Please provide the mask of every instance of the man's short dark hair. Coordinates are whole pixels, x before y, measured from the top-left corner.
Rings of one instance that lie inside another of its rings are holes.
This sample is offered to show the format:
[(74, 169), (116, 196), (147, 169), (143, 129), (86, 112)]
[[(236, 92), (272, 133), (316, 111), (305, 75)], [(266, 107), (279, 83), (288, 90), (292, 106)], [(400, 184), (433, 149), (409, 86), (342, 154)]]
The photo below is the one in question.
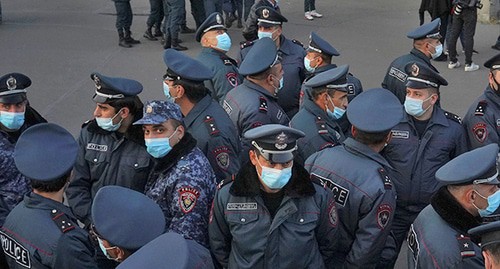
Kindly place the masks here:
[(126, 107), (130, 110), (130, 114), (134, 115), (141, 115), (142, 118), (143, 103), (138, 96), (128, 96), (130, 97), (126, 97), (118, 99), (113, 99), (105, 103), (113, 107), (115, 109), (115, 113), (119, 111), (121, 109), (125, 107)]
[(263, 80), (267, 78), (271, 73), (272, 75), (272, 68), (269, 68), (265, 70), (264, 71), (257, 74), (255, 74), (249, 75), (250, 78), (258, 80)]
[(376, 145), (385, 142), (388, 135), (391, 131), (391, 130), (386, 131), (382, 132), (378, 132), (374, 133), (366, 132), (356, 129), (356, 135), (355, 139), (363, 144), (368, 145)]
[(196, 83), (183, 80), (175, 80), (173, 85), (178, 85), (182, 86), (185, 90), (184, 92), (189, 101), (193, 103), (197, 103), (208, 94), (208, 90), (207, 89), (204, 85), (203, 83)]
[(64, 175), (60, 177), (50, 181), (43, 181), (32, 179), (30, 179), (32, 188), (39, 191), (51, 193), (57, 192), (63, 188), (68, 181), (71, 174), (71, 170)]
[(488, 251), (491, 255), (495, 263), (496, 264), (500, 264), (500, 243), (493, 243), (485, 246), (484, 246), (483, 250)]

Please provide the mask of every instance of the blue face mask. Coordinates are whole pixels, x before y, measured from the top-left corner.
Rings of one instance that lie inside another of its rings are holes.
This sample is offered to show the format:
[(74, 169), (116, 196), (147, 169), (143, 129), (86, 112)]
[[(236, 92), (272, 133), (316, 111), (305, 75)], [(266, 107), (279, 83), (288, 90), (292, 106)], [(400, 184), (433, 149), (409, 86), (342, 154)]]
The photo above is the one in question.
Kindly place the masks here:
[(304, 57), (304, 65), (306, 70), (311, 73), (315, 73), (314, 72), (316, 68), (312, 68), (310, 65), (311, 61), (306, 57)]
[(98, 236), (97, 238), (99, 245), (100, 248), (103, 253), (104, 255), (105, 253), (106, 258), (110, 260), (117, 260), (115, 259), (108, 254), (107, 250), (110, 249), (116, 248), (116, 246), (114, 247), (108, 248), (107, 249), (104, 245), (102, 241)]
[(474, 190), (480, 197), (488, 201), (488, 207), (485, 209), (479, 209), (478, 207), (478, 211), (481, 217), (489, 216), (493, 214), (498, 208), (500, 204), (500, 191), (496, 191), (495, 193), (487, 197), (487, 198), (483, 196), (478, 192)]
[(123, 117), (117, 124), (113, 124), (113, 122), (114, 118), (118, 116), (120, 114), (121, 110), (121, 108), (116, 115), (111, 118), (95, 118), (96, 121), (99, 127), (107, 131), (113, 132), (119, 129), (123, 120)]
[(23, 125), (25, 120), (25, 116), (24, 112), (10, 112), (0, 111), (0, 123), (10, 130), (18, 130)]
[(172, 149), (171, 145), (170, 144), (170, 140), (175, 133), (177, 132), (177, 127), (176, 129), (172, 134), (170, 137), (162, 138), (157, 138), (145, 139), (145, 144), (147, 148), (147, 152), (152, 156), (155, 158), (161, 158), (167, 155)]
[(167, 101), (174, 103), (175, 103), (175, 99), (179, 98), (177, 97), (172, 97), (170, 93), (170, 89), (168, 84), (163, 81), (163, 90), (165, 95), (167, 99)]
[(444, 45), (440, 44), (439, 45), (435, 47), (431, 44), (435, 49), (435, 53), (431, 54), (432, 59), (435, 59), (442, 55), (443, 51), (443, 46)]
[(217, 45), (216, 47), (226, 52), (230, 50), (232, 44), (229, 35), (226, 33), (224, 33), (220, 35), (217, 35)]
[(265, 37), (271, 38), (272, 39), (273, 32), (268, 32), (258, 31), (258, 38), (261, 39)]
[(257, 163), (261, 166), (262, 170), (262, 172), (260, 176), (264, 184), (271, 189), (282, 189), (289, 181), (291, 177), (292, 173), (292, 164), (290, 167), (282, 169), (283, 170), (262, 166), (260, 163), (257, 158)]
[(327, 106), (327, 113), (331, 118), (335, 119), (339, 119), (343, 116), (346, 111), (346, 110), (340, 108), (335, 106), (333, 103), (329, 95), (328, 98), (328, 99), (330, 103), (331, 103), (334, 108), (334, 109), (333, 113)]
[(413, 116), (418, 117), (424, 114), (431, 106), (430, 105), (427, 109), (423, 109), (423, 103), (428, 100), (433, 96), (431, 95), (428, 99), (422, 100), (406, 97), (404, 104), (405, 110), (409, 115)]

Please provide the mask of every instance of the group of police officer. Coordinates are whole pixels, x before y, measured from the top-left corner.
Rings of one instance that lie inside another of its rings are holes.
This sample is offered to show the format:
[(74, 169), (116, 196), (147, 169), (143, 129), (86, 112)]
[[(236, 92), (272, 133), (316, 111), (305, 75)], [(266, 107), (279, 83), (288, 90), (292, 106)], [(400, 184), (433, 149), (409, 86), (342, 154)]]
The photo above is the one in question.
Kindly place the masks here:
[[(162, 81), (165, 100), (141, 101), (138, 96), (144, 88), (138, 81), (94, 73), (90, 76), (94, 84), (94, 118), (83, 125), (77, 141), (62, 127), (45, 121), (29, 104), (26, 90), (32, 82), (26, 75), (11, 73), (0, 78), (0, 217), (3, 266), (11, 268), (226, 268), (392, 268), (402, 248), (408, 251), (408, 264), (413, 268), (480, 268), (500, 263), (496, 216), (500, 198), (497, 162), (499, 147), (500, 99), (500, 53), (483, 65), (490, 70), (488, 87), (466, 114), (464, 125), (459, 117), (441, 108), (439, 102), (441, 86), (449, 84), (432, 65), (430, 59), (439, 56), (439, 18), (408, 33), (414, 47), (410, 53), (395, 60), (388, 69), (382, 88), (363, 91), (360, 81), (350, 74), (348, 65), (336, 66), (331, 59), (340, 53), (319, 35), (312, 33), (307, 47), (282, 35), (285, 17), (270, 6), (256, 8), (258, 40), (242, 43), (239, 65), (226, 54), (231, 46), (222, 15), (214, 12), (198, 28), (196, 38), (204, 48), (196, 60), (172, 48), (163, 52), (166, 71)], [(69, 206), (63, 205), (65, 194)], [(483, 227), (483, 221), (494, 222)]]

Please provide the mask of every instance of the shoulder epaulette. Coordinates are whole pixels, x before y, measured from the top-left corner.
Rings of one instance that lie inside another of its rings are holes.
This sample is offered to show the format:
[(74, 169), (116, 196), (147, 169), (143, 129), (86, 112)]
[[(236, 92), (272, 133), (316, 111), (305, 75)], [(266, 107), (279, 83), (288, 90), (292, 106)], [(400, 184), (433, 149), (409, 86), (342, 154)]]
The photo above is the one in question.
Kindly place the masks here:
[(234, 59), (233, 59), (224, 54), (223, 53), (220, 57), (224, 64), (225, 65), (235, 65), (236, 67), (237, 63)]
[(259, 103), (260, 101), (259, 108), (259, 112), (267, 113), (268, 109), (268, 106), (266, 98), (263, 96), (259, 96)]
[(295, 39), (290, 40), (293, 41), (291, 42), (302, 47), (303, 48), (304, 47), (303, 43)]
[(470, 238), (470, 237), (462, 235), (457, 236), (457, 238), (460, 250), (460, 254), (462, 258), (467, 258), (476, 256), (475, 250), (474, 248), (474, 244)]
[(61, 231), (63, 233), (65, 233), (71, 230), (75, 229), (76, 226), (69, 219), (66, 215), (66, 214), (55, 209), (54, 209), (52, 210), (51, 211), (51, 215), (52, 219), (57, 226)]
[(82, 128), (89, 124), (92, 120), (88, 120), (84, 122), (81, 126), (81, 128)]
[(444, 113), (447, 118), (456, 122), (460, 124), (462, 124), (462, 118), (457, 115), (450, 112), (445, 111)]
[(206, 115), (204, 120), (205, 126), (207, 129), (210, 136), (217, 136), (220, 132), (217, 126), (213, 117), (209, 115)]
[(235, 175), (233, 174), (230, 179), (227, 178), (222, 180), (222, 181), (217, 184), (217, 189), (220, 189), (232, 182), (234, 181)]
[(328, 130), (327, 130), (325, 122), (321, 117), (322, 116), (317, 116), (316, 119), (316, 125), (318, 132), (318, 134), (322, 135), (324, 134), (328, 134)]
[(253, 45), (255, 43), (252, 41), (244, 41), (240, 42), (240, 49), (244, 49), (245, 48)]
[(483, 116), (486, 110), (487, 106), (487, 104), (485, 100), (483, 100), (479, 102), (475, 110), (475, 114), (473, 115), (478, 116)]
[(390, 178), (384, 168), (382, 168), (382, 167), (378, 169), (378, 171), (382, 179), (384, 186), (385, 189), (392, 189), (392, 182)]

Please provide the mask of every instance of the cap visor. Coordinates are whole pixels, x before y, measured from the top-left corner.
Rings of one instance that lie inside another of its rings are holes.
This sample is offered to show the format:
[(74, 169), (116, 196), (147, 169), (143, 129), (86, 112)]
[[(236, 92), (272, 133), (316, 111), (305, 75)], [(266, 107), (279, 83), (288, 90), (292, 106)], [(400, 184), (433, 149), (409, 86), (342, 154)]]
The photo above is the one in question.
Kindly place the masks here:
[(95, 94), (94, 93), (93, 100), (94, 102), (99, 103), (106, 103), (108, 100), (108, 98)]
[(288, 153), (272, 154), (271, 157), (271, 162), (276, 163), (286, 163), (294, 159), (294, 154), (291, 152), (286, 152)]
[(161, 124), (166, 121), (168, 120), (164, 119), (163, 119), (159, 117), (148, 117), (146, 116), (137, 121), (132, 124), (135, 125), (147, 125), (149, 124), (154, 125)]
[(0, 98), (0, 103), (10, 104), (14, 104), (22, 102), (22, 101), (26, 100), (26, 95), (22, 93), (16, 93), (18, 94), (14, 94), (2, 96)]

